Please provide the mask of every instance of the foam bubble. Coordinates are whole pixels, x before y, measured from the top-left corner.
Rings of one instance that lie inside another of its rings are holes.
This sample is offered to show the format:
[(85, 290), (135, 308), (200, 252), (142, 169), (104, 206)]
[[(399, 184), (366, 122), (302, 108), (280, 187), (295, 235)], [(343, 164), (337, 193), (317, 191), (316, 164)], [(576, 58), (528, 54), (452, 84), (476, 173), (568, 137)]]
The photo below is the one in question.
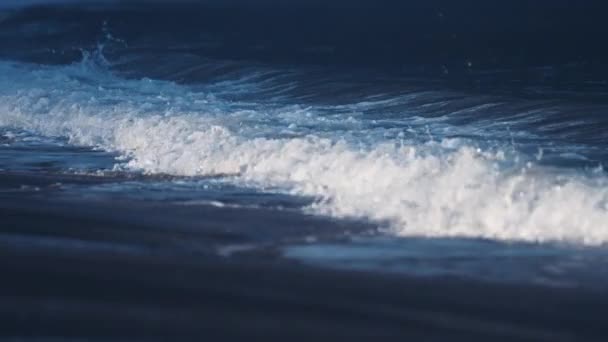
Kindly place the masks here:
[(45, 135), (68, 137), (72, 143), (99, 147), (120, 153), (128, 157), (123, 167), (150, 173), (165, 173), (188, 176), (207, 175), (229, 175), (238, 183), (319, 198), (309, 210), (338, 217), (361, 217), (385, 223), (393, 233), (405, 236), (463, 237), (542, 242), (557, 241), (595, 245), (608, 243), (608, 185), (604, 176), (589, 176), (580, 172), (511, 163), (502, 151), (489, 152), (455, 139), (426, 143), (403, 139), (399, 144), (381, 139), (362, 145), (339, 137), (340, 131), (329, 134), (302, 134), (284, 137), (265, 134), (256, 136), (252, 131), (268, 129), (268, 114), (252, 109), (246, 112), (248, 127), (240, 128), (243, 110), (204, 94), (194, 92), (170, 83), (145, 80), (124, 80), (98, 70), (79, 67), (39, 67), (0, 63), (0, 125), (32, 130)]

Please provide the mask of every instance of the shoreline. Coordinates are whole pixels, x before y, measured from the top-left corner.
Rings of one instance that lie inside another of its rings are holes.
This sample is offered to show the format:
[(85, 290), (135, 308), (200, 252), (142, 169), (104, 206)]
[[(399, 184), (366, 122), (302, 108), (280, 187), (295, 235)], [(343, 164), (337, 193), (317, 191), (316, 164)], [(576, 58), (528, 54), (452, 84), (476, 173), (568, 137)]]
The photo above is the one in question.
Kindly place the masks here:
[[(64, 338), (104, 340), (198, 340), (205, 338), (232, 340), (254, 337), (270, 340), (308, 340), (312, 338), (401, 340), (411, 338), (428, 341), (462, 341), (481, 340), (504, 341), (599, 341), (608, 333), (603, 319), (608, 312), (608, 297), (604, 291), (488, 283), (447, 277), (421, 278), (376, 272), (339, 271), (308, 266), (282, 258), (271, 246), (283, 243), (284, 232), (277, 233), (277, 226), (289, 227), (291, 222), (298, 222), (298, 230), (290, 231), (288, 240), (299, 240), (328, 229), (341, 223), (296, 213), (206, 206), (182, 207), (160, 203), (73, 201), (2, 194), (0, 198), (0, 214), (4, 220), (0, 232), (0, 272), (2, 276), (0, 302), (1, 338), (38, 339)], [(219, 245), (244, 245), (263, 247), (225, 257), (217, 253)], [(307, 221), (309, 232), (300, 231)]]

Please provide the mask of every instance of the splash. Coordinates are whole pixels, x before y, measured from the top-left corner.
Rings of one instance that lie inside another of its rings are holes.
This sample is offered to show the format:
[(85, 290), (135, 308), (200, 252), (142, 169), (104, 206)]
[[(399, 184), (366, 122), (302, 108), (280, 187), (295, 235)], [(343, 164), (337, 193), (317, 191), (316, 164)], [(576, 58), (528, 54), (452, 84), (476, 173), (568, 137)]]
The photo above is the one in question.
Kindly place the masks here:
[[(283, 122), (277, 122), (277, 115), (290, 118), (294, 108), (285, 106), (270, 112), (263, 106), (251, 106), (244, 110), (242, 105), (220, 100), (210, 95), (167, 82), (121, 79), (88, 59), (80, 63), (59, 68), (0, 62), (0, 125), (29, 130), (43, 135), (66, 137), (72, 144), (93, 146), (122, 154), (126, 160), (119, 167), (152, 174), (161, 173), (188, 176), (223, 175), (238, 184), (318, 198), (309, 209), (318, 214), (369, 219), (384, 223), (392, 233), (405, 236), (463, 237), (541, 242), (552, 241), (597, 245), (608, 243), (608, 184), (604, 176), (511, 162), (512, 155), (500, 149), (485, 151), (464, 140), (440, 140), (423, 142), (406, 138), (396, 143), (389, 139), (378, 138), (370, 142), (343, 138), (344, 131), (285, 135)], [(305, 109), (298, 109), (297, 116), (307, 118), (311, 126), (324, 123)]]

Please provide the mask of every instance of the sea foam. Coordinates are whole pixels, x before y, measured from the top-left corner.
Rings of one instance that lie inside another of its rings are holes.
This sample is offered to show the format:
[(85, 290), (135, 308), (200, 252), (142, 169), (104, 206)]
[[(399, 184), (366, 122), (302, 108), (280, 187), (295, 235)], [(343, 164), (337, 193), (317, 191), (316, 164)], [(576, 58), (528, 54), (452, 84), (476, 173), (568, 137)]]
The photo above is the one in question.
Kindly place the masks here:
[[(549, 241), (599, 245), (608, 243), (608, 184), (604, 175), (591, 175), (582, 171), (543, 167), (510, 161), (517, 153), (499, 149), (483, 150), (466, 141), (439, 139), (424, 142), (406, 137), (398, 142), (388, 139), (360, 142), (342, 137), (344, 130), (317, 133), (313, 130), (285, 135), (284, 121), (276, 121), (277, 115), (289, 120), (293, 107), (285, 106), (268, 112), (261, 106), (244, 106), (217, 99), (210, 94), (168, 82), (148, 80), (127, 80), (85, 63), (56, 67), (0, 62), (0, 125), (28, 130), (42, 135), (64, 137), (72, 144), (91, 146), (119, 153), (125, 160), (119, 167), (151, 174), (161, 173), (185, 176), (223, 175), (238, 184), (317, 198), (309, 210), (319, 214), (369, 219), (380, 223), (392, 233), (405, 236), (446, 237), (462, 237), (541, 242)], [(321, 124), (311, 113), (310, 120), (317, 125)], [(306, 114), (307, 109), (299, 109), (298, 117)]]

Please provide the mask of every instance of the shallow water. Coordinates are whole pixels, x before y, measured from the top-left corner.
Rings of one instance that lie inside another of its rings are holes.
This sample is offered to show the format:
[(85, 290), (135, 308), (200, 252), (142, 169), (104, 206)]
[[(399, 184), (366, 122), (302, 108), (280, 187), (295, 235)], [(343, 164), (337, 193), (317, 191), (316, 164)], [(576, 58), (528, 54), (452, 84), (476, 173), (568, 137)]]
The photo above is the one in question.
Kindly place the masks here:
[[(284, 257), (320, 265), (427, 276), (453, 275), (502, 282), (518, 282), (559, 286), (597, 286), (607, 279), (601, 270), (606, 264), (603, 248), (608, 241), (608, 179), (602, 165), (607, 161), (606, 81), (602, 69), (592, 63), (598, 51), (587, 51), (589, 60), (563, 64), (557, 54), (543, 64), (507, 59), (499, 66), (482, 59), (481, 46), (463, 66), (454, 61), (430, 60), (428, 65), (404, 58), (402, 66), (386, 55), (361, 56), (341, 65), (328, 56), (358, 49), (351, 41), (328, 37), (323, 46), (312, 31), (301, 37), (299, 49), (265, 45), (254, 30), (249, 37), (214, 24), (190, 29), (173, 19), (142, 35), (140, 10), (155, 19), (164, 7), (144, 9), (135, 6), (65, 7), (6, 12), (1, 23), (0, 39), (8, 46), (0, 63), (0, 168), (7, 177), (17, 174), (42, 174), (55, 181), (51, 193), (35, 184), (10, 185), (8, 191), (32, 192), (65, 200), (104, 201), (127, 200), (190, 206), (204, 205), (298, 212), (374, 227), (359, 234), (336, 230), (331, 233), (337, 244), (320, 241), (313, 234), (306, 242), (274, 246)], [(373, 43), (379, 48), (393, 39), (378, 26), (384, 37)], [(174, 9), (186, 23), (193, 19), (178, 5)], [(420, 57), (435, 50), (419, 49)], [(284, 43), (285, 35), (272, 38)]]

